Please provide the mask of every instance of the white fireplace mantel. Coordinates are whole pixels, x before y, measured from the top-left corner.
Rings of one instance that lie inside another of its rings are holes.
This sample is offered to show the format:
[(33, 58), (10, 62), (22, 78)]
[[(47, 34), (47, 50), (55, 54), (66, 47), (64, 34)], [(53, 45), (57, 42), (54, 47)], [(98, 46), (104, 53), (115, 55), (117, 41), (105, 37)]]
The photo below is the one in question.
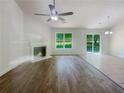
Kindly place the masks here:
[[(37, 41), (33, 41), (29, 44), (31, 44), (31, 52), (32, 58), (32, 62), (35, 62), (46, 59), (51, 58), (51, 56), (48, 56), (47, 53), (48, 49), (47, 48), (47, 44), (46, 43), (42, 41), (39, 41), (35, 42)], [(34, 56), (34, 52), (33, 54), (34, 50), (34, 47), (43, 47), (41, 46), (46, 46), (46, 56), (44, 57), (38, 57)]]

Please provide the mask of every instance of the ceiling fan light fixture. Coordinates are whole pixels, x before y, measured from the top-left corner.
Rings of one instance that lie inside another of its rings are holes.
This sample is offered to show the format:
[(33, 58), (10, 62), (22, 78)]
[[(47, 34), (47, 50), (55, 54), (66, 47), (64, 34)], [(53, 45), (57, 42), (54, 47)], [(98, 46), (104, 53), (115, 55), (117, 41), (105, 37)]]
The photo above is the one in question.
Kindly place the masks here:
[(51, 16), (51, 19), (55, 21), (59, 20), (58, 19), (58, 16)]

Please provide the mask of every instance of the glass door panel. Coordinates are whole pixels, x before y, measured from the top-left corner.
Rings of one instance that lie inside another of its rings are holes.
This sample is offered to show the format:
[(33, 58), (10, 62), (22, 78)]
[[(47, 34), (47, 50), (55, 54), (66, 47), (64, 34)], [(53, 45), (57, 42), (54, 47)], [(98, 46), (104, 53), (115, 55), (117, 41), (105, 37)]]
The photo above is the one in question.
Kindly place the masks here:
[(99, 52), (100, 50), (100, 35), (94, 35), (94, 50), (93, 48), (94, 52)]

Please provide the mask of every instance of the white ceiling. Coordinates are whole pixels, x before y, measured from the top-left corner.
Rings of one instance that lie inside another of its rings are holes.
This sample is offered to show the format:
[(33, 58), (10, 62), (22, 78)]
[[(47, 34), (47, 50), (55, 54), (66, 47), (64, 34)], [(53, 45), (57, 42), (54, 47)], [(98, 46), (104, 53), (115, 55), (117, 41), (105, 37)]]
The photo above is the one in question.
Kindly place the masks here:
[[(66, 19), (66, 23), (62, 23), (61, 21), (54, 22), (50, 22), (48, 23), (45, 21), (49, 18), (47, 17), (37, 16), (33, 14), (36, 13), (49, 13), (49, 11), (48, 4), (52, 2), (52, 0), (16, 0), (17, 2), (25, 13), (36, 18), (42, 22), (46, 24), (51, 27), (62, 28), (77, 28), (94, 29), (106, 29), (111, 27), (115, 25), (121, 20), (124, 18), (124, 0), (56, 0), (56, 6), (58, 11), (61, 12), (65, 12), (72, 11), (74, 12), (74, 16), (62, 17)], [(107, 16), (110, 16), (110, 23), (108, 23)]]

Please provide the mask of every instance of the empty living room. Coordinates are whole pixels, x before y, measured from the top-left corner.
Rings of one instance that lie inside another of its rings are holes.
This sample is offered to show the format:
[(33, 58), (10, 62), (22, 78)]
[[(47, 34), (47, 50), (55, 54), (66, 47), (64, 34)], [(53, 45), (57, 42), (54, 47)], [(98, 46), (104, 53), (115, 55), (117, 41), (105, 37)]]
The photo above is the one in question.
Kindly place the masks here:
[(124, 93), (124, 29), (124, 0), (0, 0), (0, 93)]

